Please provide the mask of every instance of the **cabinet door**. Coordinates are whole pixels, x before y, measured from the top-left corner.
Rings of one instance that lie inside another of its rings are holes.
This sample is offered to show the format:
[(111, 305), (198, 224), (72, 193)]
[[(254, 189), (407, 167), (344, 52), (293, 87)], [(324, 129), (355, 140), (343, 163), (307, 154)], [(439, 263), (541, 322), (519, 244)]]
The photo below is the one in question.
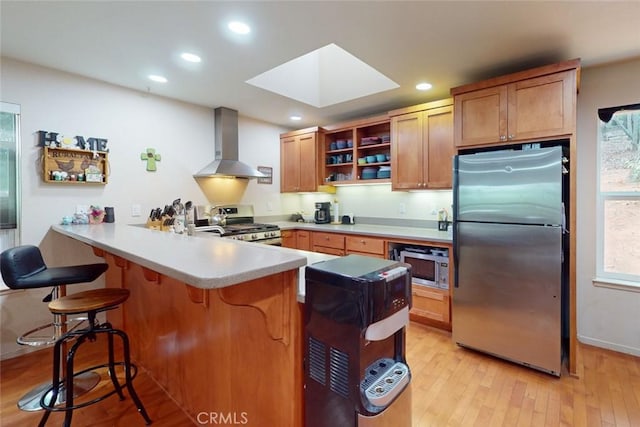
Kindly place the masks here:
[(534, 139), (574, 133), (576, 92), (575, 69), (563, 72), (525, 80), (508, 85), (508, 141)]
[(316, 133), (310, 133), (308, 134), (300, 135), (298, 139), (299, 149), (299, 162), (298, 166), (299, 180), (299, 188), (297, 191), (317, 191), (317, 175), (318, 173), (316, 152), (317, 154), (317, 142)]
[(300, 146), (296, 137), (288, 137), (284, 138), (281, 138), (281, 192), (292, 192), (299, 191), (300, 183)]
[(411, 314), (425, 318), (417, 320), (433, 320), (447, 324), (450, 323), (450, 302), (449, 295), (444, 291), (436, 289), (431, 289), (423, 286), (412, 284), (412, 305)]
[(454, 105), (456, 113), (454, 118), (455, 128), (455, 145), (459, 147), (493, 143), (507, 140), (507, 86), (503, 85), (460, 94), (455, 96)]
[(441, 189), (448, 188), (452, 188), (452, 159), (454, 154), (453, 127), (453, 106), (449, 106), (425, 111), (423, 121), (423, 130), (424, 150), (426, 154), (425, 167), (424, 176), (425, 174), (427, 188)]
[(296, 231), (294, 230), (281, 230), (281, 234), (282, 246), (288, 248), (293, 248), (293, 249), (297, 248), (297, 240)]
[(423, 156), (423, 112), (418, 112), (392, 117), (391, 122), (392, 142), (391, 146), (392, 174), (392, 185), (393, 189), (414, 189), (421, 188), (424, 181), (423, 172), (424, 161)]
[(297, 230), (296, 235), (297, 245), (297, 249), (309, 251), (311, 251), (311, 241), (310, 232), (305, 230)]

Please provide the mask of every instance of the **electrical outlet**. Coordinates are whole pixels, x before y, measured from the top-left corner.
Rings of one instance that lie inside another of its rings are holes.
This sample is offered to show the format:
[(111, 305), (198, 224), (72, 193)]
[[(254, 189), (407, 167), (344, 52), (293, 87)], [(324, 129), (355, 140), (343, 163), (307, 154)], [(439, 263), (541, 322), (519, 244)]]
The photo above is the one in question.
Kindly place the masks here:
[(131, 216), (133, 217), (137, 217), (141, 216), (141, 205), (139, 204), (133, 204), (131, 207)]
[(76, 208), (76, 213), (79, 214), (88, 214), (89, 212), (89, 205), (77, 205)]
[(400, 203), (399, 206), (399, 213), (402, 214), (406, 214), (406, 204), (404, 203)]
[(267, 202), (267, 203), (266, 207), (268, 212), (271, 212), (273, 210), (273, 206), (271, 202)]

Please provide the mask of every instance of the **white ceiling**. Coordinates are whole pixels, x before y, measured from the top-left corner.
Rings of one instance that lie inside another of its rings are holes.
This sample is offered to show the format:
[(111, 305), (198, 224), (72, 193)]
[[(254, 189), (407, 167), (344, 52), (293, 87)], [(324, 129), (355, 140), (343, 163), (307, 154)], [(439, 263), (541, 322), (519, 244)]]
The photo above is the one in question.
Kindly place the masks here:
[[(446, 97), (451, 87), (532, 67), (581, 57), (583, 68), (640, 56), (640, 1), (495, 2), (413, 1), (240, 2), (196, 1), (58, 1), (38, 2), (1, 0), (0, 5), (1, 55), (209, 107), (223, 106), (237, 110), (243, 115), (294, 128), (328, 124)], [(331, 43), (335, 43), (399, 84), (398, 88), (321, 108), (311, 106), (246, 83), (250, 79), (279, 65)], [(230, 36), (225, 24), (232, 19), (244, 20), (253, 28), (248, 38)], [(199, 54), (203, 59), (200, 64), (185, 64), (178, 55), (185, 51)], [(170, 80), (165, 84), (153, 83), (145, 77), (150, 74), (162, 74)], [(433, 89), (427, 92), (417, 92), (414, 85), (421, 81), (433, 83)], [(288, 118), (292, 114), (302, 115), (302, 122), (291, 123)]]

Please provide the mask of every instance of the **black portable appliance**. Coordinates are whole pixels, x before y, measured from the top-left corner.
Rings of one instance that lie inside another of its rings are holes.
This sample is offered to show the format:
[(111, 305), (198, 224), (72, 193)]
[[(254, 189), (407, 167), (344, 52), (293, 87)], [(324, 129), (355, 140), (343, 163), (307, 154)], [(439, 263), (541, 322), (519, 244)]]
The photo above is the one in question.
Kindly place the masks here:
[(348, 256), (317, 263), (306, 267), (305, 318), (305, 427), (335, 427), (393, 425), (397, 427), (407, 427), (411, 425), (410, 371), (405, 359), (405, 332), (411, 300), (411, 266), (402, 263), (357, 255)]

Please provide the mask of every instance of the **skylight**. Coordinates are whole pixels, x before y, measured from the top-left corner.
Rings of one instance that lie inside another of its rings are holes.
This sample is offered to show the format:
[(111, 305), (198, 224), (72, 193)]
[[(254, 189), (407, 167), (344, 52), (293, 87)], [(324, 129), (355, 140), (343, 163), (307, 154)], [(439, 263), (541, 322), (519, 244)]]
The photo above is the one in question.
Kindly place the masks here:
[(332, 43), (274, 68), (246, 81), (246, 83), (319, 108), (325, 107), (393, 89), (398, 88), (399, 85), (350, 53)]

